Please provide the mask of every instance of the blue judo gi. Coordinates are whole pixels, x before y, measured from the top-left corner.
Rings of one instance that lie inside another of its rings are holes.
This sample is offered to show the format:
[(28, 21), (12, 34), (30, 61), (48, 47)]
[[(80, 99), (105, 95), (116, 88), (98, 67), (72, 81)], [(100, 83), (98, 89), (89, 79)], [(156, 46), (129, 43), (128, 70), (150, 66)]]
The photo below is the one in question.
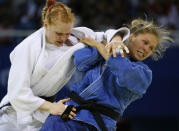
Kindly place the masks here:
[[(82, 81), (71, 85), (70, 86), (69, 91), (74, 91), (85, 100), (93, 99), (97, 99), (96, 103), (104, 105), (111, 108), (115, 111), (122, 115), (124, 111), (127, 107), (132, 102), (142, 97), (145, 93), (151, 83), (152, 79), (152, 72), (147, 65), (141, 62), (137, 61), (132, 61), (127, 57), (122, 58), (119, 53), (115, 59), (112, 55), (106, 62), (101, 56), (95, 48), (85, 48), (79, 50), (74, 53), (74, 62), (78, 72), (85, 74)], [(64, 131), (69, 130), (73, 130), (75, 131), (80, 130), (79, 125), (81, 123), (88, 123), (85, 125), (86, 129), (82, 127), (81, 130), (87, 130), (85, 131), (92, 130), (101, 130), (90, 111), (84, 109), (77, 113), (77, 115), (71, 121), (63, 122), (59, 116), (50, 115), (47, 119), (42, 128), (41, 131), (55, 131), (60, 130)], [(107, 130), (112, 131), (116, 131), (116, 123), (117, 121), (107, 116), (101, 114)], [(65, 104), (70, 105), (78, 106), (78, 104), (72, 100), (71, 100)], [(70, 83), (79, 76), (74, 74), (76, 78), (72, 78), (69, 82)], [(71, 123), (71, 127), (69, 127), (69, 123)]]

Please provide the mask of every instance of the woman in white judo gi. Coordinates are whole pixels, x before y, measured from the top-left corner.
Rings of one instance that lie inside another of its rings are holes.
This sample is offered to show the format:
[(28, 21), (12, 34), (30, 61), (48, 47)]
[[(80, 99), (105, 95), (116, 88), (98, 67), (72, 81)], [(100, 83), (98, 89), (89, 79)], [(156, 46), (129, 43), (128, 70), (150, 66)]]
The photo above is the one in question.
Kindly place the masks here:
[[(120, 37), (116, 37), (117, 32), (123, 32), (123, 39), (126, 39), (129, 32), (127, 28), (122, 28), (118, 30), (110, 30), (106, 32), (94, 32), (89, 29), (84, 27), (72, 29), (74, 21), (74, 15), (68, 7), (58, 2), (47, 0), (47, 4), (42, 13), (42, 18), (44, 27), (35, 32), (24, 40), (12, 51), (10, 55), (11, 65), (8, 82), (8, 93), (3, 99), (0, 104), (0, 131), (21, 131), (25, 130), (34, 131), (39, 130), (42, 124), (45, 120), (49, 113), (55, 115), (61, 115), (66, 108), (65, 102), (70, 99), (65, 99), (54, 103), (54, 96), (66, 83), (70, 78), (75, 69), (71, 55), (72, 56), (73, 52), (79, 49), (84, 47), (84, 44), (78, 43), (78, 39), (85, 37), (90, 37), (100, 42), (107, 39), (108, 44), (111, 40), (115, 49), (117, 41), (121, 42)], [(71, 118), (75, 116), (75, 115), (72, 111), (69, 116)], [(113, 53), (115, 54), (115, 50)]]

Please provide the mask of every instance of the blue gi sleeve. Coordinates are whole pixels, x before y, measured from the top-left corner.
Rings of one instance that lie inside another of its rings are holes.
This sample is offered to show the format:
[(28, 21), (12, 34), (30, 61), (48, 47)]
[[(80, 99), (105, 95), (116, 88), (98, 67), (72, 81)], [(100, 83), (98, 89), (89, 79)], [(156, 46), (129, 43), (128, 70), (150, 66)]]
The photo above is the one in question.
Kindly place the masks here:
[(112, 74), (116, 76), (116, 83), (118, 86), (127, 88), (127, 89), (136, 94), (141, 95), (145, 94), (145, 93), (147, 89), (151, 83), (152, 79), (152, 72), (147, 65), (146, 65), (141, 62), (132, 62), (126, 57), (122, 58), (120, 54), (117, 54), (117, 58), (115, 58), (111, 56), (107, 62), (107, 67), (109, 67)]
[(86, 71), (90, 69), (100, 61), (104, 59), (102, 57), (98, 52), (96, 48), (87, 47), (89, 48), (85, 48), (78, 50), (73, 54), (74, 58), (74, 63), (76, 67), (79, 71)]

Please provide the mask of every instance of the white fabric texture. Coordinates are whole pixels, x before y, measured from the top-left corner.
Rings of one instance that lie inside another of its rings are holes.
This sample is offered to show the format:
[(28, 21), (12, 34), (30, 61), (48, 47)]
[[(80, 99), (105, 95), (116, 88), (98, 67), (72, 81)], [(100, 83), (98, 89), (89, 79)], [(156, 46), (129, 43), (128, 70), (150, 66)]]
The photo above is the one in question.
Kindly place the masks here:
[[(13, 129), (13, 131), (17, 130), (20, 131), (37, 131), (45, 120), (49, 113), (47, 112), (36, 110), (46, 101), (38, 96), (43, 96), (48, 97), (53, 95), (57, 93), (67, 82), (70, 78), (72, 74), (75, 70), (75, 67), (73, 63), (72, 54), (77, 50), (85, 47), (85, 45), (81, 43), (77, 44), (78, 40), (75, 38), (81, 39), (84, 37), (89, 37), (97, 40), (100, 42), (104, 39), (110, 40), (114, 34), (118, 32), (116, 30), (104, 33), (95, 33), (90, 29), (85, 27), (81, 27), (72, 29), (72, 34), (76, 37), (70, 36), (69, 40), (71, 41), (74, 46), (68, 47), (65, 46), (60, 49), (52, 46), (47, 45), (45, 39), (45, 30), (46, 29), (42, 28), (35, 32), (24, 40), (14, 49), (10, 55), (11, 65), (8, 82), (8, 92), (1, 102), (0, 107), (6, 103), (10, 102), (12, 106), (7, 108), (6, 106), (0, 110), (0, 131), (7, 131)], [(57, 52), (60, 52), (59, 55), (56, 56)]]
[(45, 66), (47, 70), (50, 70), (51, 68), (56, 62), (59, 58), (63, 56), (63, 55), (67, 50), (71, 48), (71, 46), (66, 46), (65, 43), (62, 47), (58, 47), (52, 44), (46, 43), (45, 49), (46, 51), (47, 56), (46, 54)]

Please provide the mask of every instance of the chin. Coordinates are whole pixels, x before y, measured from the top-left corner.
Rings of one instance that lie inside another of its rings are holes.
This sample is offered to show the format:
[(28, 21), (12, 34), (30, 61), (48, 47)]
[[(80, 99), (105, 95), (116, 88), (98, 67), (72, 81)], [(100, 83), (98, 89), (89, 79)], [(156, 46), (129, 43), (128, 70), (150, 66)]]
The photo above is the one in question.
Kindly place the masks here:
[(143, 61), (145, 59), (138, 57), (133, 57), (134, 60), (139, 61)]
[(139, 61), (136, 57), (132, 56), (130, 56), (130, 60), (133, 61)]

